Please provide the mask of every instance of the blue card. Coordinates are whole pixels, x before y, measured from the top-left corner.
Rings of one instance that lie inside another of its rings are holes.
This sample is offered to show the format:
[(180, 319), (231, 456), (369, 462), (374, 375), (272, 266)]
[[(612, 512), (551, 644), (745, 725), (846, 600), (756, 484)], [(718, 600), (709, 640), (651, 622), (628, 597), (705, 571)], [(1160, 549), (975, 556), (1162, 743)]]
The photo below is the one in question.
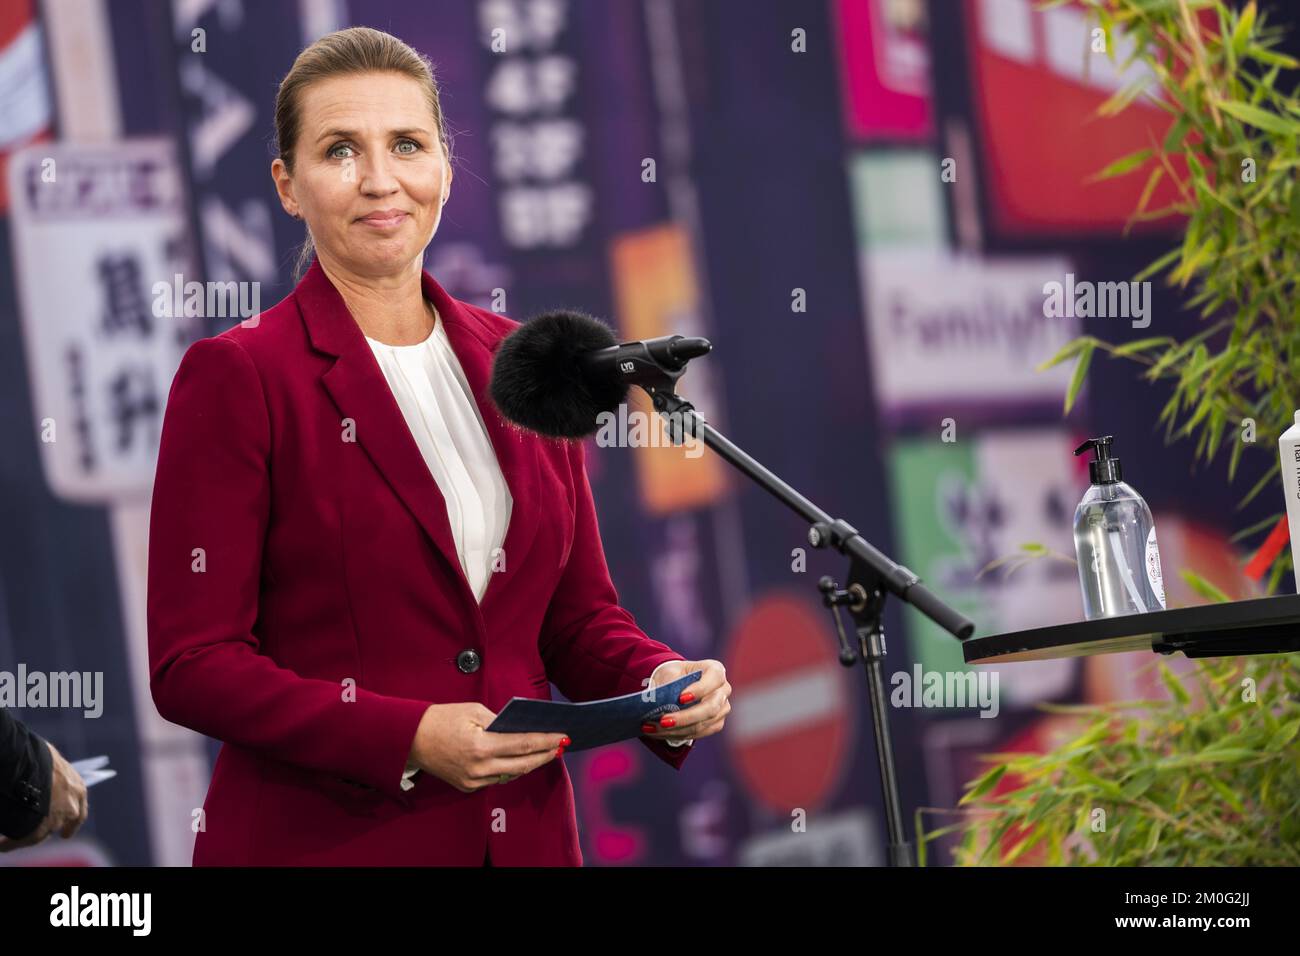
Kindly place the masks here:
[(579, 703), (513, 697), (486, 729), (490, 732), (542, 732), (567, 734), (572, 741), (565, 752), (582, 750), (642, 736), (641, 724), (657, 721), (660, 716), (694, 706), (698, 701), (685, 705), (678, 704), (678, 697), (687, 687), (702, 678), (703, 670), (688, 674), (669, 683), (618, 697)]

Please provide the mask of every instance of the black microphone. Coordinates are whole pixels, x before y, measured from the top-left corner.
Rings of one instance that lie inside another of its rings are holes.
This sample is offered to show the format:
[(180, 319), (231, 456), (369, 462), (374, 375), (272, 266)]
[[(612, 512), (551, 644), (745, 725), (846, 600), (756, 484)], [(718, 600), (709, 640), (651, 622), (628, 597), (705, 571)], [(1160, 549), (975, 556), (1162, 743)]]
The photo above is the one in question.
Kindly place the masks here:
[(707, 339), (673, 335), (619, 344), (610, 328), (587, 313), (558, 309), (533, 318), (504, 339), (495, 354), (488, 394), (505, 418), (529, 430), (556, 438), (582, 438), (597, 432), (601, 412), (614, 412), (626, 399), (630, 385), (661, 386), (678, 378), (690, 359), (709, 353), (711, 346)]

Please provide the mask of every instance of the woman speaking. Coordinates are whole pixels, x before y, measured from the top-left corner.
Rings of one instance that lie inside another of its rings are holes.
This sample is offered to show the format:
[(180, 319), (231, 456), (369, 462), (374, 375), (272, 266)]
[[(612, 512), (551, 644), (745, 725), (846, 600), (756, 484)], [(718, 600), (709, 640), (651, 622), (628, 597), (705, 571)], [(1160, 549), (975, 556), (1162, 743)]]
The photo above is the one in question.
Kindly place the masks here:
[(148, 568), (148, 623), (152, 696), (162, 717), (223, 741), (201, 814), (196, 815), (195, 865), (580, 865), (582, 861), (562, 733), (486, 733), (495, 713), (513, 696), (549, 699), (551, 682), (575, 702), (625, 694), (703, 669), (677, 714), (643, 727), (643, 743), (678, 768), (695, 740), (722, 730), (731, 690), (719, 661), (689, 661), (645, 635), (618, 602), (603, 553), (581, 445), (537, 437), (504, 424), (487, 395), (493, 349), (519, 323), (452, 298), (421, 266), (452, 183), (451, 154), (437, 86), (428, 60), (387, 33), (356, 27), (328, 35), (301, 52), (278, 90), (275, 113), (278, 154), (270, 169), (284, 210), (307, 224), (310, 267), (289, 296), (260, 316), (190, 346), (179, 365), (167, 403), (152, 503)]

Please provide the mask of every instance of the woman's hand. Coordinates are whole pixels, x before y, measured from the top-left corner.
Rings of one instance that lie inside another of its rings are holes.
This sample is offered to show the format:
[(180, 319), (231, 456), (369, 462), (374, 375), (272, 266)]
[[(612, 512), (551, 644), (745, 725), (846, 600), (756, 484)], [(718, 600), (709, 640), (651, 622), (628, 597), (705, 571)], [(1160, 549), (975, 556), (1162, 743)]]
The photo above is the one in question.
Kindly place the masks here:
[(688, 686), (678, 700), (683, 704), (699, 701), (674, 713), (662, 716), (657, 723), (648, 723), (642, 726), (643, 735), (654, 739), (677, 740), (696, 739), (720, 732), (731, 709), (729, 698), (732, 689), (726, 678), (725, 667), (717, 660), (669, 662), (658, 667), (652, 677), (651, 687), (664, 685), (700, 669), (704, 672), (698, 681)]
[(408, 757), (412, 764), (467, 793), (498, 783), (503, 783), (527, 773), (560, 756), (570, 740), (566, 735), (557, 733), (489, 733), (485, 729), (497, 715), (477, 702), (429, 705), (420, 723)]

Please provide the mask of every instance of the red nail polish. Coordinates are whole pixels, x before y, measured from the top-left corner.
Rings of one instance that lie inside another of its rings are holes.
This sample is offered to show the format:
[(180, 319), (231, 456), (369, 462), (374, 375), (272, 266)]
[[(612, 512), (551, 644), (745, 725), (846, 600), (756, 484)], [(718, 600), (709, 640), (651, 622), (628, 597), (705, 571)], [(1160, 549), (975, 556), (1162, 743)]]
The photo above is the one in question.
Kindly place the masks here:
[(670, 728), (676, 726), (676, 721), (674, 717), (666, 716), (660, 719), (661, 726), (665, 728)]
[(565, 750), (562, 746), (555, 751), (556, 757), (563, 757)]
[(564, 736), (560, 744), (562, 748), (570, 746), (572, 742), (568, 736)]
[(695, 700), (695, 697), (693, 693), (689, 691), (684, 691), (679, 698), (679, 703), (686, 704)]
[(648, 734), (653, 733), (657, 729), (655, 725), (650, 723), (642, 724), (642, 732)]

